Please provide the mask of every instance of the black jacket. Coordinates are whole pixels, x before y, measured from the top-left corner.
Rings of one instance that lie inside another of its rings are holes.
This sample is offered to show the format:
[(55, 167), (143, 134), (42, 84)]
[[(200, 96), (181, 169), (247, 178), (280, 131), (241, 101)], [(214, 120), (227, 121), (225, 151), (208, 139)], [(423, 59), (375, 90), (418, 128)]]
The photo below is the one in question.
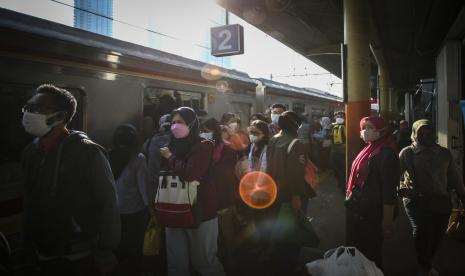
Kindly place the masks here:
[(40, 255), (49, 257), (60, 256), (82, 256), (88, 251), (93, 252), (96, 262), (103, 264), (117, 261), (112, 252), (118, 245), (120, 238), (120, 219), (117, 204), (113, 175), (104, 150), (98, 145), (93, 142), (82, 132), (72, 132), (69, 136), (63, 139), (57, 149), (47, 152), (40, 149), (39, 144), (39, 138), (35, 140), (24, 149), (22, 159), (23, 167), (25, 171), (24, 230), (26, 244), (33, 245)]

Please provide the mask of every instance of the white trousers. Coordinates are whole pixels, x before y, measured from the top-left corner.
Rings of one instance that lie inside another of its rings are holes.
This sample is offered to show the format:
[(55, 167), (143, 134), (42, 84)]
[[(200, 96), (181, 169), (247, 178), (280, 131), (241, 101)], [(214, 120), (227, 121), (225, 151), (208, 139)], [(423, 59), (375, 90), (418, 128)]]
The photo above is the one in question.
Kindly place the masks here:
[(218, 240), (218, 219), (216, 218), (201, 223), (198, 227), (193, 229), (175, 228), (166, 228), (166, 242), (167, 252), (168, 276), (190, 276), (190, 263), (193, 270), (204, 276), (224, 276), (225, 274), (222, 264), (219, 261), (217, 255), (218, 248), (217, 244)]

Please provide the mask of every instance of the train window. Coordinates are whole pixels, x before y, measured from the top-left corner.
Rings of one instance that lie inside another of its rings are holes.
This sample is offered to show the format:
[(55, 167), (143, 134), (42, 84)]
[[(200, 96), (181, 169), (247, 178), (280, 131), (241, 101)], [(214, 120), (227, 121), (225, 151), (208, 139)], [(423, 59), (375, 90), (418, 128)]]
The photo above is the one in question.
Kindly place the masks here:
[(305, 104), (301, 103), (293, 103), (293, 111), (298, 114), (304, 114), (305, 112)]
[[(34, 95), (37, 85), (4, 83), (0, 81), (0, 121), (3, 128), (2, 135), (0, 135), (0, 196), (0, 201), (9, 200), (13, 197), (20, 195), (21, 185), (22, 173), (20, 163), (21, 153), (25, 146), (32, 141), (33, 137), (25, 132), (22, 126), (22, 113), (21, 109), (30, 97)], [(81, 90), (67, 88), (76, 98), (78, 102), (77, 112), (70, 126), (73, 129), (83, 130), (83, 94)]]

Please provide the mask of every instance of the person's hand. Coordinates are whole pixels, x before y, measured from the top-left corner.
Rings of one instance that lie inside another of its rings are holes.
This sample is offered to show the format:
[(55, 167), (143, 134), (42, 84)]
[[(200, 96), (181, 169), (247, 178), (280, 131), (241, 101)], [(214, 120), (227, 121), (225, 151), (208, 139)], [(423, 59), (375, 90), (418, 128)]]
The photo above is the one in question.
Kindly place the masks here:
[(383, 231), (383, 235), (385, 240), (391, 240), (394, 236), (394, 222), (392, 218), (386, 218), (384, 219), (383, 220), (383, 226), (382, 224)]
[(166, 147), (164, 147), (160, 149), (160, 153), (164, 158), (169, 159), (172, 155), (171, 151)]
[(293, 209), (297, 212), (301, 210), (302, 206), (302, 204), (300, 196), (293, 196), (291, 200), (291, 205)]

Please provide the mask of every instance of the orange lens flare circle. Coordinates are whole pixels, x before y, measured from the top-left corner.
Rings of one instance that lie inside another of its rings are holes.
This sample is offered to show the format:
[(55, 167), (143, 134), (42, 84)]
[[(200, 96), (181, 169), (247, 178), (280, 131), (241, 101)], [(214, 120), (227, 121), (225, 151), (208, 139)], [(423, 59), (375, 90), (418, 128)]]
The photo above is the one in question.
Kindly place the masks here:
[(268, 207), (272, 205), (276, 199), (277, 195), (277, 186), (275, 182), (272, 177), (267, 174), (263, 172), (257, 171), (247, 173), (243, 176), (240, 182), (239, 189), (240, 196), (243, 201), (249, 206), (256, 209), (263, 209)]

